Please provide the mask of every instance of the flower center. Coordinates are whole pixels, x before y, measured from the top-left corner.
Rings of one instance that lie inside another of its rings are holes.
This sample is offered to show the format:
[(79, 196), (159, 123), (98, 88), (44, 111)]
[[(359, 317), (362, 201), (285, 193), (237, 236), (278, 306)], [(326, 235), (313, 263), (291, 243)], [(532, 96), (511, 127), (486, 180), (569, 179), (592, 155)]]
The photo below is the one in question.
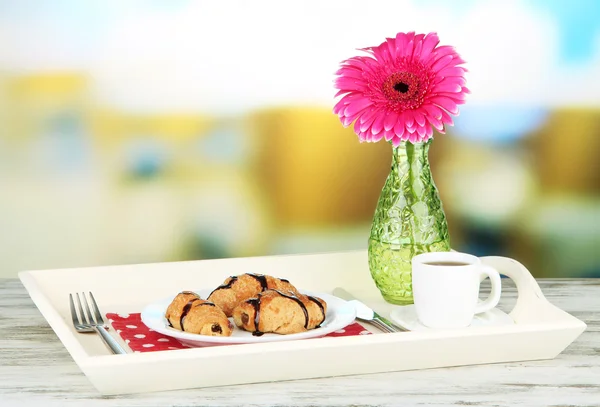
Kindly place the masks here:
[(399, 82), (394, 85), (394, 89), (399, 92), (402, 93), (406, 93), (409, 89), (409, 85), (403, 82)]
[(391, 102), (400, 102), (403, 109), (411, 109), (419, 107), (423, 101), (421, 78), (417, 75), (410, 72), (403, 71), (405, 72), (396, 72), (387, 77), (383, 84), (383, 92), (386, 98)]

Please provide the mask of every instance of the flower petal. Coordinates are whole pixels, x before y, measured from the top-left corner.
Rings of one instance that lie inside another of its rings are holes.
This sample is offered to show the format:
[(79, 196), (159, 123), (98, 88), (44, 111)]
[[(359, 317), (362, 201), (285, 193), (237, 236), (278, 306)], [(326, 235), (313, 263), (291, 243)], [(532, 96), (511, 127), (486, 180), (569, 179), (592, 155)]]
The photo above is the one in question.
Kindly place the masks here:
[(426, 129), (426, 139), (424, 140), (427, 140), (433, 137), (433, 128), (431, 126), (427, 126)]
[(434, 52), (429, 56), (425, 62), (428, 64), (431, 64), (440, 59), (448, 55), (458, 55), (452, 46), (444, 45), (445, 46), (440, 46), (436, 48)]
[(445, 111), (442, 108), (442, 119), (441, 119), (444, 124), (452, 126), (454, 124), (453, 121), (452, 117)]
[(354, 100), (363, 99), (365, 98), (365, 96), (363, 92), (349, 92), (344, 98), (344, 103), (347, 105), (353, 102)]
[(439, 120), (440, 119), (442, 118), (442, 112), (440, 108), (432, 104), (424, 104), (421, 108), (425, 110), (429, 116), (433, 117)]
[(420, 126), (424, 126), (426, 123), (425, 115), (415, 110), (414, 115), (416, 123)]
[[(414, 37), (414, 32), (407, 33), (398, 33), (396, 37), (397, 56), (406, 56), (412, 54), (412, 46), (411, 41)], [(409, 46), (410, 43), (410, 48)]]
[(461, 57), (456, 54), (454, 57), (453, 64), (456, 65), (464, 64), (467, 62), (461, 58)]
[(353, 118), (347, 117), (348, 116), (344, 116), (340, 118), (342, 119), (341, 120), (343, 127), (347, 127), (353, 122)]
[(422, 42), (425, 36), (424, 34), (417, 34), (419, 35), (415, 35), (414, 42), (414, 44), (411, 56), (416, 59), (420, 59), (420, 56), (422, 48)]
[(450, 113), (454, 115), (458, 114), (458, 107), (456, 103), (450, 99), (445, 97), (435, 97), (430, 99), (430, 102), (444, 109)]
[(439, 85), (434, 86), (433, 91), (434, 92), (436, 93), (441, 92), (460, 92), (462, 89), (460, 85), (455, 81), (445, 81), (444, 83), (440, 83)]
[(431, 82), (432, 86), (434, 87), (440, 84), (445, 84), (452, 83), (461, 86), (461, 88), (465, 86), (466, 84), (466, 79), (462, 76), (436, 76)]
[(364, 123), (368, 121), (374, 117), (379, 111), (376, 107), (372, 107), (368, 109), (360, 116), (360, 118), (359, 119), (361, 123)]
[(374, 121), (377, 116), (377, 114), (374, 114), (369, 118), (364, 121), (358, 120), (361, 122), (360, 126), (360, 130), (364, 132), (366, 131), (370, 131), (371, 126), (372, 126)]
[(466, 98), (466, 94), (462, 93), (454, 93), (443, 92), (435, 94), (435, 97), (443, 97), (448, 98), (454, 101), (458, 104), (462, 104), (465, 102)]
[(415, 121), (414, 118), (412, 111), (406, 111), (405, 113), (404, 111), (403, 117), (406, 127), (408, 128), (413, 126)]
[(374, 135), (380, 133), (383, 129), (383, 124), (385, 117), (384, 113), (376, 116), (371, 127), (371, 130)]
[(384, 64), (388, 64), (392, 63), (392, 60), (391, 55), (389, 51), (388, 44), (385, 42), (373, 49), (373, 52), (377, 60)]
[(384, 134), (385, 133), (381, 132), (377, 134), (372, 134), (371, 140), (373, 141), (371, 142), (377, 142), (381, 140), (383, 138)]
[(394, 128), (395, 125), (398, 120), (398, 114), (394, 112), (388, 112), (385, 118), (384, 123), (384, 130), (388, 131)]
[(429, 115), (428, 114), (427, 119), (432, 126), (436, 128), (439, 132), (443, 131), (444, 126), (441, 120), (431, 115)]
[(360, 137), (361, 130), (360, 129), (360, 124), (359, 120), (356, 120), (354, 123), (354, 132)]
[(439, 42), (439, 39), (436, 33), (429, 33), (424, 37), (421, 53), (421, 59), (427, 59), (430, 55)]
[(414, 38), (411, 38), (407, 45), (406, 43), (405, 50), (405, 56), (412, 58), (413, 53), (414, 49)]
[(373, 73), (376, 66), (373, 65), (372, 62), (374, 59), (370, 57), (354, 57), (346, 61), (346, 64), (359, 70), (362, 72)]
[(336, 70), (336, 75), (343, 77), (350, 78), (359, 79), (357, 80), (362, 80), (364, 75), (364, 71), (355, 67), (349, 66), (344, 66), (337, 71)]
[(344, 100), (342, 99), (336, 103), (333, 109), (333, 113), (337, 115), (339, 115), (341, 111), (343, 111), (345, 108)]
[(395, 60), (397, 55), (396, 45), (396, 41), (395, 38), (387, 38), (385, 43), (387, 44), (388, 51), (392, 60)]
[(385, 131), (381, 133), (385, 134), (384, 135), (385, 140), (388, 141), (392, 140), (396, 135), (395, 134), (393, 131)]
[(394, 128), (394, 132), (397, 137), (402, 137), (405, 131), (405, 126), (403, 121), (402, 120), (398, 120), (395, 125)]
[(334, 98), (336, 98), (348, 92), (349, 91), (343, 90), (341, 90), (337, 92), (334, 96)]
[(464, 76), (465, 71), (466, 72), (465, 68), (461, 67), (451, 66), (452, 67), (447, 67), (437, 72), (437, 76), (438, 75), (445, 77), (456, 76)]
[(366, 108), (370, 107), (373, 103), (372, 101), (367, 98), (362, 98), (364, 99), (359, 99), (347, 105), (347, 106), (344, 111), (344, 115), (349, 117), (355, 115)]
[(447, 55), (437, 60), (430, 68), (434, 71), (438, 71), (449, 65), (452, 61), (453, 60), (453, 56), (451, 55)]
[(367, 88), (367, 83), (361, 80), (358, 80), (354, 78), (346, 77), (341, 77), (337, 79), (335, 84), (338, 89), (342, 89), (348, 91), (362, 91), (364, 92)]

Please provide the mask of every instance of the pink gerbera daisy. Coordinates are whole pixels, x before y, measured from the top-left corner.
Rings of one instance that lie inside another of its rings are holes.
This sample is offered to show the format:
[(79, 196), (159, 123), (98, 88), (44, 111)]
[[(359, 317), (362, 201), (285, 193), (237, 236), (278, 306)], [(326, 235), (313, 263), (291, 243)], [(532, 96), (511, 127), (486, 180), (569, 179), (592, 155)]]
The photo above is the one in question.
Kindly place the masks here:
[(396, 38), (388, 38), (380, 46), (361, 49), (371, 55), (354, 57), (342, 62), (342, 66), (336, 73), (335, 85), (339, 91), (336, 96), (344, 95), (335, 106), (333, 112), (338, 115), (345, 128), (354, 122), (354, 130), (361, 141), (376, 142), (384, 138), (396, 147), (404, 141), (415, 143), (427, 141), (433, 136), (433, 127), (441, 133), (445, 133), (445, 125), (453, 125), (452, 115), (458, 115), (458, 105), (464, 103), (466, 95), (469, 91), (465, 86), (466, 82), (464, 75), (467, 70), (457, 65), (465, 63), (451, 46), (438, 46), (439, 39), (436, 33), (420, 34), (410, 33), (397, 33)]

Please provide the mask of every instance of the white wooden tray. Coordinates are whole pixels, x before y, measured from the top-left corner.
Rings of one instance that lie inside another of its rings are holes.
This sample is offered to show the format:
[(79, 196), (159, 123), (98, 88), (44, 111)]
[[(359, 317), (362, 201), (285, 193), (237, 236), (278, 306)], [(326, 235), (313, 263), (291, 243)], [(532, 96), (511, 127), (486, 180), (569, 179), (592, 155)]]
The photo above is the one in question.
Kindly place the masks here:
[(321, 292), (331, 292), (335, 286), (342, 286), (386, 316), (394, 307), (382, 300), (370, 277), (366, 251), (336, 253), (242, 258), (215, 260), (21, 272), (19, 276), (34, 302), (80, 368), (100, 393), (108, 395), (298, 379), (432, 368), (554, 358), (578, 337), (587, 327), (584, 323), (546, 301), (533, 276), (517, 261), (502, 257), (483, 257), (484, 261), (515, 281), (518, 291), (517, 302), (510, 314), (515, 325), (479, 327), (451, 330), (406, 332), (215, 347), (118, 355), (111, 355), (98, 336), (77, 334), (71, 324), (68, 296), (71, 292), (93, 291), (103, 312), (139, 312), (147, 303), (185, 289), (217, 286), (229, 275), (251, 272), (269, 274), (288, 279), (302, 289)]

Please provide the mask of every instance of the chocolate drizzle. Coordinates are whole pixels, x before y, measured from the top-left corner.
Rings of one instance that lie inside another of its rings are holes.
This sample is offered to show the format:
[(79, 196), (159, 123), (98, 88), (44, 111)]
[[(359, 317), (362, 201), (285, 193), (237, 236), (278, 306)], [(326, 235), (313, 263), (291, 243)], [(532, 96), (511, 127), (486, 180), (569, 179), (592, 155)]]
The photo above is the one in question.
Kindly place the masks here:
[(267, 280), (265, 275), (260, 275), (249, 273), (245, 273), (248, 275), (252, 277), (258, 281), (260, 283), (261, 287), (261, 291), (264, 291), (268, 289), (268, 285)]
[[(246, 300), (247, 303), (253, 306), (255, 312), (254, 315), (254, 330), (252, 333), (253, 336), (261, 336), (265, 333), (259, 330), (260, 312), (262, 293), (259, 293), (256, 297)], [(308, 311), (305, 304), (293, 292), (285, 293), (279, 290), (272, 289), (281, 296), (295, 301), (303, 311), (305, 318), (304, 328), (308, 329), (310, 320)], [(315, 328), (319, 328), (325, 320), (326, 316), (325, 309), (322, 303), (317, 298), (310, 296), (306, 296), (309, 300), (317, 304), (321, 311), (322, 319)], [(244, 325), (247, 325), (249, 319), (248, 315), (244, 313), (242, 316), (242, 321)]]
[(230, 280), (228, 282), (221, 285), (216, 288), (211, 292), (207, 298), (211, 296), (215, 291), (222, 289), (226, 289), (231, 288), (232, 285), (238, 280), (238, 276), (230, 276)]
[(309, 318), (308, 311), (306, 307), (302, 301), (297, 297), (290, 292), (290, 294), (285, 294), (278, 290), (274, 290), (282, 296), (289, 299), (293, 300), (300, 305), (300, 306), (303, 311), (305, 317), (305, 321), (304, 328), (308, 330)]
[[(180, 326), (182, 331), (185, 331), (184, 326), (184, 320), (193, 306), (195, 307), (200, 306), (206, 305), (211, 306), (215, 306), (215, 304), (211, 302), (205, 301), (198, 297), (198, 298), (191, 299), (183, 308), (182, 313), (180, 319)], [(204, 301), (202, 302), (194, 305), (195, 302), (200, 300), (200, 301)]]
[(307, 296), (309, 300), (310, 300), (317, 304), (321, 310), (322, 315), (322, 319), (320, 323), (316, 326), (317, 328), (321, 326), (321, 325), (325, 320), (326, 316), (325, 314), (325, 310), (321, 302), (316, 298), (311, 296)]
[(255, 312), (254, 319), (254, 330), (252, 333), (253, 336), (262, 336), (264, 333), (259, 330), (258, 325), (259, 327), (260, 315), (260, 307), (261, 295), (259, 294), (258, 293), (257, 297), (247, 300), (247, 303), (251, 304), (253, 307)]
[(182, 331), (184, 331), (184, 327), (183, 323), (185, 318), (189, 312), (194, 302), (195, 302), (201, 299), (199, 298), (194, 298), (190, 300), (189, 300), (187, 304), (183, 307), (182, 312), (180, 318), (180, 327)]

